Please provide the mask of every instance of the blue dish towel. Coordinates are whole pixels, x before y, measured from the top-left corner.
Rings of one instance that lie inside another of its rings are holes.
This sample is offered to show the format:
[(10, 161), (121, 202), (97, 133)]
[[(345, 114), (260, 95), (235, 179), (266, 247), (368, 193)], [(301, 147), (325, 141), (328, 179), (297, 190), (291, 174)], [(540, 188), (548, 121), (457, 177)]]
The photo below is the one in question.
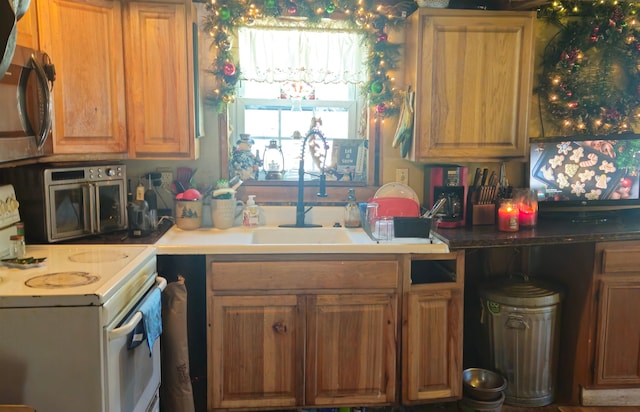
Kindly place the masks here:
[(161, 290), (156, 287), (142, 304), (139, 309), (142, 314), (144, 329), (151, 356), (152, 349), (156, 339), (158, 339), (162, 332), (161, 305)]

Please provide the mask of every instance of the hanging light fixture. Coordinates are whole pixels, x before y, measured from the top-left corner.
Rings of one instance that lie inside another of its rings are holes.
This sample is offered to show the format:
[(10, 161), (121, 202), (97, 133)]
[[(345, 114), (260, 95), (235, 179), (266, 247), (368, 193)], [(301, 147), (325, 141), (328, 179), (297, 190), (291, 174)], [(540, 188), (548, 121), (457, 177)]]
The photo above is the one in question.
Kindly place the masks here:
[(282, 149), (277, 140), (270, 140), (269, 145), (265, 147), (262, 160), (263, 162), (263, 169), (265, 173), (265, 180), (279, 180), (283, 179), (285, 170), (284, 167), (284, 156)]

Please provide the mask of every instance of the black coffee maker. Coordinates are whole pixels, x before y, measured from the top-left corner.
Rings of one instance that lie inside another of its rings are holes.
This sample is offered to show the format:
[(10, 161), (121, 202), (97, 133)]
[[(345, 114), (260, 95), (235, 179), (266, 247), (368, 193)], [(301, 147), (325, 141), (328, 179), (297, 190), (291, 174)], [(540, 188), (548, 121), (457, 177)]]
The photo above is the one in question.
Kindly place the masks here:
[(467, 185), (467, 168), (455, 165), (439, 165), (437, 166), (429, 165), (425, 167), (424, 182), (424, 207), (430, 209), (441, 197), (447, 200), (445, 204), (437, 215), (440, 220), (438, 227), (450, 228), (461, 227), (465, 225)]
[(130, 237), (145, 237), (151, 234), (152, 229), (149, 204), (144, 198), (145, 192), (144, 186), (140, 185), (136, 189), (136, 195), (135, 199), (129, 201), (127, 206), (128, 224), (128, 233)]

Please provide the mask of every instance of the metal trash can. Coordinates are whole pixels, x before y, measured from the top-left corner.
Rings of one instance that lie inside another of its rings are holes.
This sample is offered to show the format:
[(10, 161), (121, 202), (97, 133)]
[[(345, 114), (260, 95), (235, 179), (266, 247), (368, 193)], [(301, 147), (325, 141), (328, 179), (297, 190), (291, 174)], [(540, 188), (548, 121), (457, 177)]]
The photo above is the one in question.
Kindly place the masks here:
[(521, 275), (514, 275), (506, 278), (500, 278), (480, 287), (479, 292), (482, 305), (482, 321), (488, 353), (488, 367), (502, 374), (508, 380), (505, 403), (516, 406), (535, 407), (551, 404), (554, 399), (559, 343), (560, 310), (563, 293), (561, 286), (550, 282)]

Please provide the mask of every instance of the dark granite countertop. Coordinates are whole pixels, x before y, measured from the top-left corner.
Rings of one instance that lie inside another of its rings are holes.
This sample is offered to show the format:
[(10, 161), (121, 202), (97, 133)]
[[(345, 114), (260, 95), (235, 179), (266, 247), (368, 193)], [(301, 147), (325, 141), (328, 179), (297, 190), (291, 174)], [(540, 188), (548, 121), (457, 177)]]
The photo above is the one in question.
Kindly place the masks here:
[(640, 215), (636, 213), (624, 216), (619, 216), (602, 222), (586, 221), (574, 222), (568, 219), (538, 219), (538, 225), (533, 228), (523, 228), (516, 232), (502, 232), (498, 231), (497, 225), (484, 225), (456, 228), (438, 228), (435, 235), (446, 243), (450, 249), (545, 245), (585, 242), (619, 241), (624, 240), (640, 240)]

